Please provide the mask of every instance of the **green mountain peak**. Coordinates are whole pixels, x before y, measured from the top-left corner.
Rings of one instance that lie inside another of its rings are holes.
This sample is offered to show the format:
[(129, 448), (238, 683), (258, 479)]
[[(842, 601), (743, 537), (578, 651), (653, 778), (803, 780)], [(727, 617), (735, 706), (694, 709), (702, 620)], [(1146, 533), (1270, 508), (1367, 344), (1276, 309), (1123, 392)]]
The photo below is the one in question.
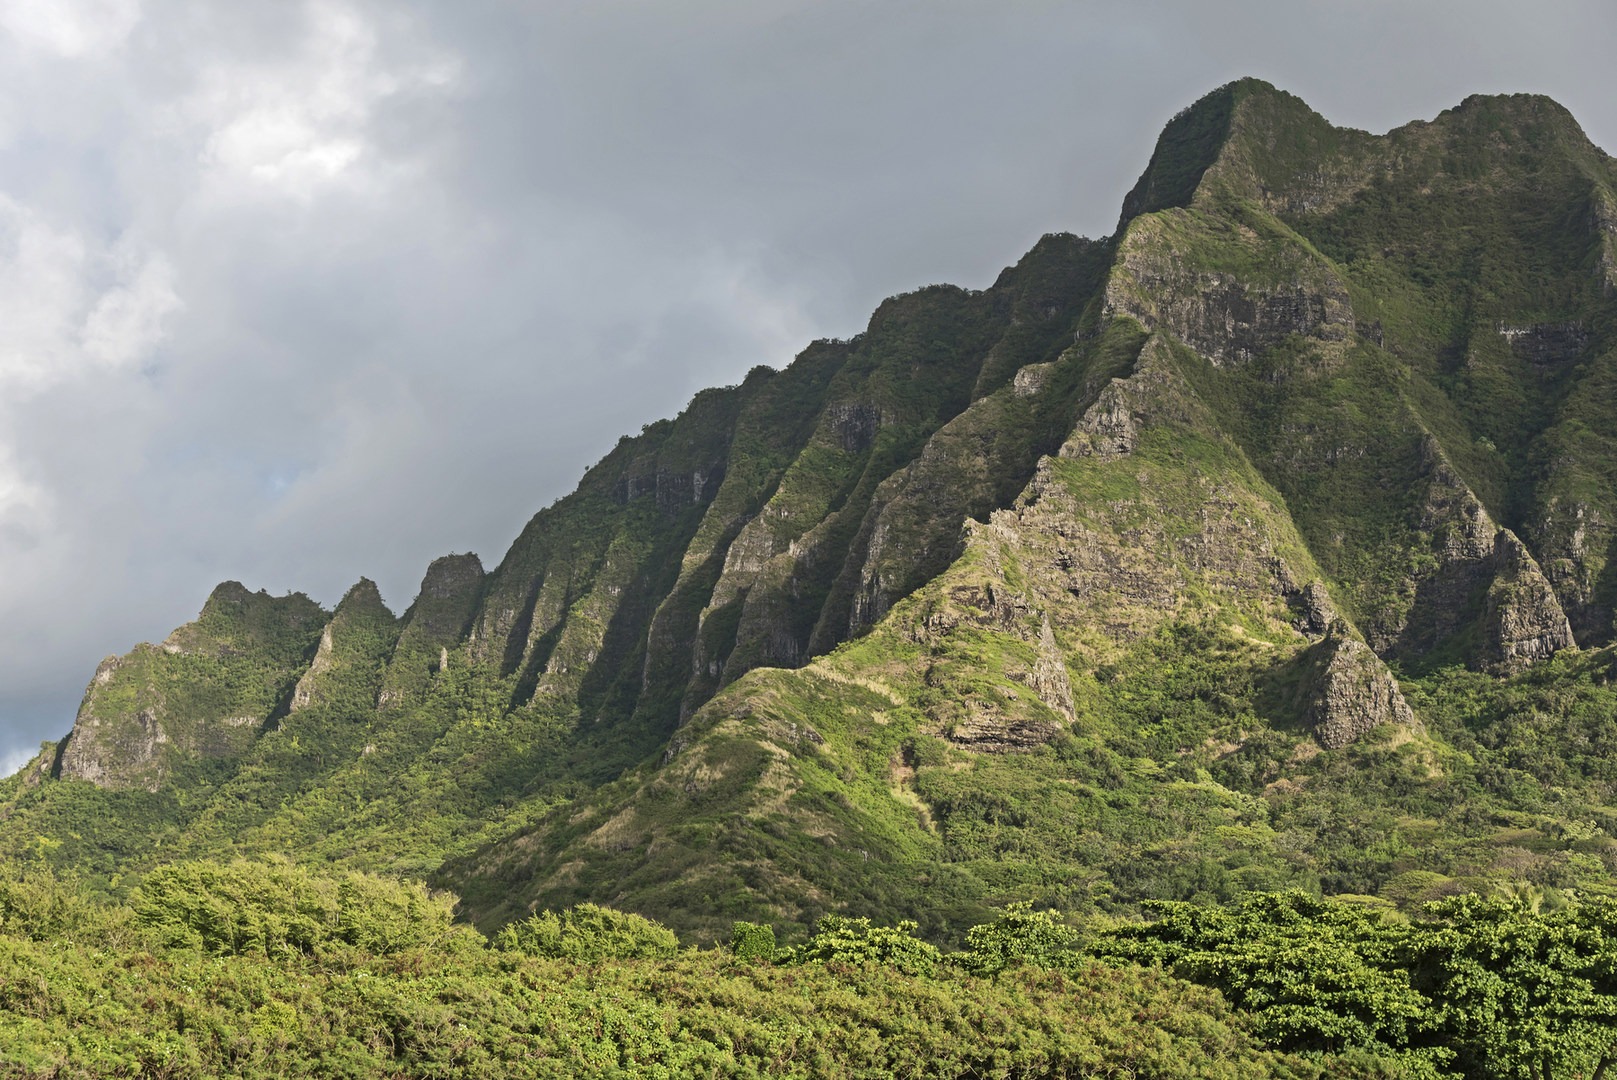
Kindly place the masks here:
[(362, 613), (391, 614), (382, 599), (378, 586), (369, 578), (362, 577), (347, 590), (334, 611), (334, 617), (347, 614), (356, 615)]
[(1150, 161), (1134, 187), (1124, 198), (1118, 232), (1134, 217), (1171, 207), (1188, 205), (1195, 193), (1204, 173), (1214, 164), (1231, 132), (1231, 123), (1243, 90), (1250, 93), (1269, 84), (1250, 79), (1250, 85), (1245, 82), (1228, 84), (1212, 91), (1171, 118), (1158, 139)]
[(853, 340), (811, 342), (790, 366), (696, 395), (682, 412), (621, 440), (566, 497), (536, 513), (492, 570), (471, 554), (436, 559), (398, 619), (362, 579), (330, 614), (300, 594), (280, 598), (221, 584), (195, 623), (101, 666), (57, 762), (0, 792), (0, 851), (23, 857), (47, 838), (54, 865), (138, 874), (171, 855), (274, 854), (426, 878), (459, 892), (467, 915), (490, 928), (544, 906), (610, 901), (711, 940), (743, 916), (801, 935), (824, 914), (913, 919), (939, 939), (1013, 900), (1126, 916), (1147, 900), (1225, 901), (1277, 887), (1369, 895), (1412, 911), (1436, 896), (1528, 879), (1613, 896), (1612, 680), (1617, 598), (1617, 175), (1558, 106), (1533, 96), (1474, 97), (1439, 117), (1378, 135), (1335, 127), (1295, 97), (1255, 79), (1215, 89), (1169, 122), (1110, 239), (1050, 233), (983, 291), (933, 286), (887, 299)]

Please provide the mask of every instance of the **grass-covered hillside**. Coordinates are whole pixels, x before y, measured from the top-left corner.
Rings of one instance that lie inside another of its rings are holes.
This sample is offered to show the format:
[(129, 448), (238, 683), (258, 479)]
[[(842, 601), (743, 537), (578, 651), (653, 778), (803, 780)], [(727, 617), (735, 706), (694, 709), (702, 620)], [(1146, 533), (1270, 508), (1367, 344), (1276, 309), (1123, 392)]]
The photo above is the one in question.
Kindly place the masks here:
[(334, 610), (221, 585), (196, 623), (97, 670), (72, 733), (0, 790), (0, 859), (29, 872), (64, 874), (116, 904), (174, 860), (264, 857), (425, 879), (460, 895), (463, 915), (490, 934), (537, 911), (595, 902), (657, 918), (693, 942), (721, 941), (744, 919), (801, 942), (828, 918), (913, 919), (922, 937), (948, 947), (1008, 903), (1031, 901), (1094, 919), (1132, 919), (1154, 901), (1230, 906), (1279, 889), (1342, 897), (1412, 917), (1455, 894), (1509, 895), (1556, 913), (1617, 895), (1617, 630), (1617, 167), (1547, 98), (1485, 97), (1380, 136), (1339, 129), (1270, 85), (1246, 80), (1218, 90), (1170, 121), (1111, 238), (1049, 236), (982, 292), (935, 285), (886, 301), (854, 340), (814, 342), (788, 367), (697, 395), (682, 414), (623, 440), (568, 496), (538, 514), (494, 569), (467, 554), (437, 560), (412, 607), (396, 618), (363, 581)]

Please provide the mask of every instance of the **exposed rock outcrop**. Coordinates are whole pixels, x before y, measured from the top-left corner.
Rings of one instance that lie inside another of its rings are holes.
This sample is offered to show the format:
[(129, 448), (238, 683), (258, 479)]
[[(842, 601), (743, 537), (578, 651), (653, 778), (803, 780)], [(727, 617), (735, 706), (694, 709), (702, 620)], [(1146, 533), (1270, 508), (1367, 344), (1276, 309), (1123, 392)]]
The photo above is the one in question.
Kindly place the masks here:
[(1434, 438), (1426, 437), (1422, 449), (1428, 484), (1418, 508), (1417, 527), (1428, 540), (1431, 559), (1414, 564), (1409, 586), (1409, 606), (1396, 619), (1374, 618), (1367, 627), (1371, 644), (1384, 654), (1411, 657), (1423, 656), (1480, 619), (1480, 643), (1471, 661), (1490, 670), (1513, 671), (1576, 643), (1571, 628), (1548, 577), (1519, 538), (1510, 530), (1500, 528), (1469, 486), (1461, 478)]
[(1464, 481), (1436, 440), (1429, 435), (1421, 440), (1419, 465), (1425, 485), (1415, 506), (1413, 526), (1428, 548), (1425, 557), (1411, 558), (1403, 594), (1385, 597), (1384, 606), (1365, 621), (1362, 627), (1370, 644), (1383, 656), (1412, 657), (1424, 656), (1467, 626), (1477, 616), (1477, 601), (1493, 575), (1494, 538), (1500, 529), (1470, 486)]
[(629, 475), (622, 478), (614, 493), (619, 502), (626, 503), (650, 496), (660, 511), (671, 515), (709, 500), (722, 482), (725, 470), (724, 462), (713, 462), (694, 469), (675, 469), (664, 466), (656, 467), (649, 474)]
[(1038, 659), (1028, 678), (1028, 684), (1049, 707), (1065, 716), (1069, 721), (1076, 720), (1071, 683), (1063, 654), (1054, 636), (1048, 614), (1042, 616), (1042, 625), (1038, 645)]
[(330, 622), (324, 627), (314, 658), (294, 688), (288, 712), (295, 713), (326, 700), (331, 696), (337, 681), (347, 674), (342, 668), (358, 663), (374, 670), (376, 653), (385, 656), (392, 648), (399, 632), (398, 623), (383, 602), (376, 584), (362, 577), (345, 595), (338, 605)]
[(1386, 664), (1363, 642), (1352, 636), (1341, 623), (1334, 624), (1324, 641), (1314, 646), (1306, 660), (1308, 668), (1301, 686), (1305, 717), (1320, 745), (1327, 749), (1342, 748), (1382, 724), (1414, 725), (1414, 716)]
[(299, 680), (295, 687), (289, 706), (289, 712), (297, 712), (313, 703), (321, 677), (332, 665), (333, 642), (331, 625), (329, 624), (323, 629), (320, 642), (310, 667)]
[[(1291, 621), (1284, 598), (1299, 591), (1296, 582), (1319, 576), (1285, 512), (1234, 445), (1219, 433), (1210, 413), (1179, 373), (1171, 341), (1156, 333), (1141, 350), (1133, 373), (1104, 387), (1060, 449), (1058, 461), (1046, 461), (1014, 509), (996, 512), (979, 535), (1016, 541), (1018, 564), (1039, 567), (1028, 575), (1041, 586), (1059, 582), (1061, 598), (1055, 606), (1035, 588), (1032, 601), (1067, 620), (1079, 617), (1118, 642), (1130, 641), (1190, 609), (1200, 592), (1246, 599)], [(1148, 449), (1196, 446), (1198, 459), (1177, 461), (1178, 449), (1156, 456)]]
[(1062, 457), (1094, 456), (1106, 462), (1132, 453), (1138, 435), (1137, 404), (1144, 382), (1151, 378), (1150, 374), (1138, 371), (1128, 379), (1116, 378), (1102, 390), (1096, 401), (1085, 413), (1078, 427), (1059, 452)]
[(424, 577), (416, 600), (406, 615), (408, 629), (436, 641), (447, 638), (458, 639), (465, 631), (484, 576), (482, 565), (475, 553), (442, 556), (431, 563)]
[(1591, 224), (1600, 244), (1600, 256), (1595, 272), (1600, 279), (1605, 295), (1610, 296), (1617, 292), (1617, 200), (1608, 190), (1596, 189)]
[(1582, 356), (1591, 339), (1588, 331), (1580, 321), (1567, 322), (1520, 325), (1498, 324), (1497, 331), (1506, 339), (1514, 356), (1536, 369), (1541, 374), (1554, 374), (1577, 362)]
[(1097, 395), (1057, 453), (1060, 458), (1094, 458), (1106, 463), (1134, 452), (1141, 428), (1148, 424), (1187, 424), (1205, 417), (1186, 392), (1172, 356), (1172, 344), (1164, 333), (1153, 333), (1143, 345), (1132, 371), (1125, 377), (1113, 378)]
[(1529, 535), (1539, 556), (1540, 568), (1552, 586), (1578, 641), (1585, 646), (1599, 646), (1611, 640), (1615, 628), (1610, 598), (1601, 587), (1601, 579), (1617, 546), (1617, 531), (1600, 508), (1581, 498), (1565, 498), (1551, 494), (1539, 512)]
[(110, 702), (103, 704), (103, 696), (115, 681), (130, 681), (125, 670), (156, 660), (157, 651), (150, 644), (142, 644), (125, 657), (106, 657), (97, 668), (61, 754), (59, 774), (62, 778), (84, 780), (104, 787), (121, 788), (138, 786), (155, 792), (163, 776), (158, 757), (159, 749), (169, 741), (151, 706), (121, 710)]
[[(1067, 666), (1101, 663), (1168, 624), (1225, 618), (1231, 610), (1258, 617), (1279, 649), (1300, 648), (1293, 626), (1299, 594), (1308, 617), (1328, 621), (1335, 612), (1285, 511), (1185, 380), (1179, 364), (1196, 362), (1160, 333), (1144, 343), (1129, 377), (1113, 379), (1100, 390), (1054, 458), (1044, 459), (1015, 505), (965, 525), (965, 556), (920, 595), (919, 610), (906, 618), (912, 639), (931, 657), (925, 682), (937, 691), (923, 705), (938, 733), (957, 746), (1004, 753), (1040, 745), (1069, 723), (1083, 724)], [(1311, 592), (1297, 582), (1314, 580)]]
[(1493, 557), (1495, 577), (1489, 589), (1483, 617), (1485, 662), (1496, 671), (1512, 672), (1576, 644), (1571, 627), (1547, 578), (1521, 541), (1510, 530), (1501, 530), (1496, 536)]
[(267, 720), (289, 701), (326, 620), (320, 607), (301, 593), (276, 598), (263, 591), (253, 593), (236, 581), (217, 586), (196, 621), (176, 629), (161, 646), (142, 644), (124, 656), (104, 659), (91, 681), (61, 754), (59, 775), (109, 788), (142, 788), (155, 791), (179, 762), (194, 758), (234, 756), (250, 745)]
[(1186, 257), (1186, 251), (1206, 242), (1200, 235), (1210, 227), (1208, 222), (1187, 210), (1168, 210), (1130, 223), (1105, 294), (1105, 314), (1132, 316), (1149, 328), (1166, 331), (1221, 367), (1240, 366), (1295, 334), (1322, 342), (1344, 343), (1353, 340), (1355, 323), (1346, 283), (1323, 259), (1305, 257), (1300, 249), (1273, 237), (1261, 237), (1250, 229), (1220, 235), (1212, 242), (1252, 248), (1255, 261), (1270, 264), (1262, 276), (1233, 274), (1224, 270), (1198, 267)]
[(952, 744), (981, 753), (1011, 753), (1028, 751), (1049, 742), (1060, 730), (1059, 725), (1040, 718), (1013, 714), (990, 700), (972, 698), (959, 703), (959, 718), (948, 724), (943, 733)]
[(1311, 637), (1323, 637), (1339, 618), (1335, 607), (1323, 582), (1315, 580), (1308, 583), (1295, 598), (1294, 602), (1299, 612), (1299, 616), (1294, 625), (1301, 632)]
[(882, 422), (881, 411), (876, 405), (863, 402), (849, 402), (830, 405), (827, 410), (826, 418), (840, 448), (849, 453), (861, 453), (872, 447)]
[(422, 692), (439, 669), (440, 651), (451, 645), (458, 646), (470, 628), (482, 593), (484, 574), (480, 559), (474, 553), (445, 555), (430, 563), (415, 601), (405, 613), (398, 642), (384, 676), (378, 699), (379, 707), (393, 707)]

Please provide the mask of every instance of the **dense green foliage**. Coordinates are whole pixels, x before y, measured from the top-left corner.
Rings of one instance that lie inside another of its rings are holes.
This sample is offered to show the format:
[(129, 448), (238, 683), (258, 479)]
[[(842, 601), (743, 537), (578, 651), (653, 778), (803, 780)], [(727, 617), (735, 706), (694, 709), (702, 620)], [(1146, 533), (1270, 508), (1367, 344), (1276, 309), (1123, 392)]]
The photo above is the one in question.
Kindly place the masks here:
[(1298, 893), (1257, 895), (1230, 910), (1167, 903), (1152, 922), (1071, 922), (1021, 904), (966, 932), (967, 950), (947, 954), (912, 936), (913, 927), (829, 916), (797, 947), (769, 954), (757, 948), (764, 926), (738, 925), (733, 948), (682, 951), (665, 927), (598, 906), (540, 915), (506, 929), (494, 944), (448, 920), (452, 899), (357, 873), (317, 875), (282, 863), (186, 863), (158, 868), (127, 907), (86, 901), (73, 883), (30, 875), (0, 887), (0, 1066), (7, 1076), (577, 1076), (1072, 1077), (1126, 1074), (1159, 1077), (1392, 1077), (1509, 1080), (1601, 1075), (1617, 1057), (1617, 907), (1604, 900), (1540, 914), (1519, 901), (1468, 896), (1430, 905), (1413, 921), (1380, 907), (1324, 901)]
[(158, 943), (171, 948), (194, 948), (210, 954), (228, 956), (259, 955), (274, 958), (293, 953), (320, 958), (352, 948), (383, 957), (465, 933), (451, 924), (453, 902), (426, 896), (420, 890), (366, 874), (350, 873), (335, 879), (289, 864), (187, 862), (160, 867), (144, 879), (133, 899), (136, 920)]
[[(675, 1077), (1075, 1077), (1119, 1074), (1216, 1078), (1343, 1075), (1326, 1064), (1266, 1052), (1217, 995), (1150, 971), (1079, 963), (1057, 970), (1026, 967), (984, 980), (936, 960), (936, 951), (896, 929), (830, 924), (794, 958), (775, 964), (713, 951), (622, 949), (626, 924), (640, 944), (667, 931), (602, 908), (559, 915), (560, 935), (517, 930), (497, 949), (445, 924), (442, 905), (419, 888), (401, 885), (378, 897), (379, 882), (362, 876), (309, 877), (275, 864), (259, 867), (188, 864), (156, 872), (136, 911), (84, 902), (70, 884), (30, 878), (0, 892), (0, 1074), (21, 1077), (567, 1077), (581, 1075)], [(270, 947), (278, 933), (175, 935), (206, 910), (210, 926), (261, 927), (266, 919), (317, 940), (312, 947)], [(529, 939), (568, 942), (560, 952), (526, 948)], [(227, 881), (246, 890), (235, 905), (218, 887)], [(934, 957), (923, 973), (903, 962), (921, 954)], [(329, 901), (358, 891), (365, 899), (343, 906)]]
[(1384, 909), (1323, 901), (1300, 894), (1256, 896), (1230, 910), (1200, 909), (1184, 904), (1165, 905), (1157, 922), (1106, 933), (1096, 944), (1102, 953), (1135, 962), (1155, 963), (1179, 976), (1217, 988), (1238, 1008), (1252, 1015), (1258, 1036), (1279, 1049), (1337, 1051), (1356, 1046), (1399, 1056), (1412, 1075), (1456, 1074), (1478, 1078), (1603, 1076), (1617, 1061), (1617, 904), (1607, 898), (1543, 913), (1517, 899), (1467, 895), (1429, 904), (1413, 922), (1394, 918)]
[(675, 954), (679, 945), (677, 937), (668, 929), (640, 916), (590, 904), (583, 904), (559, 913), (547, 911), (507, 925), (496, 936), (496, 943), (502, 949), (527, 955), (586, 962), (666, 957)]

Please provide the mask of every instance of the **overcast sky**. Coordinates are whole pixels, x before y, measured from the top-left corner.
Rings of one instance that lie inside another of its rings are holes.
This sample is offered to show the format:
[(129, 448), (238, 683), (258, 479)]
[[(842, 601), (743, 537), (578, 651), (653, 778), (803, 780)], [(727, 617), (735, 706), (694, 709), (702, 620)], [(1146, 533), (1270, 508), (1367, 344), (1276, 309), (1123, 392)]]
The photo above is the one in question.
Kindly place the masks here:
[(249, 0), (0, 0), (0, 771), (11, 771), (44, 739), (64, 735), (95, 663), (192, 618), (216, 581), (308, 593), (329, 607), (362, 574), (401, 612), (433, 555), (474, 549), (493, 566), (529, 515), (565, 492), (624, 433), (679, 410), (700, 387), (736, 382), (753, 364), (783, 365), (813, 337), (854, 335), (884, 296), (939, 280), (982, 288), (1046, 231), (1106, 234), (1166, 119), (1214, 86), (1250, 73), (1298, 94), (1336, 123), (1379, 131), (1442, 111), (1471, 92), (1538, 91), (1569, 106), (1598, 145), (1617, 150), (1617, 7), (1610, 0), (1305, 3), (846, 2)]

